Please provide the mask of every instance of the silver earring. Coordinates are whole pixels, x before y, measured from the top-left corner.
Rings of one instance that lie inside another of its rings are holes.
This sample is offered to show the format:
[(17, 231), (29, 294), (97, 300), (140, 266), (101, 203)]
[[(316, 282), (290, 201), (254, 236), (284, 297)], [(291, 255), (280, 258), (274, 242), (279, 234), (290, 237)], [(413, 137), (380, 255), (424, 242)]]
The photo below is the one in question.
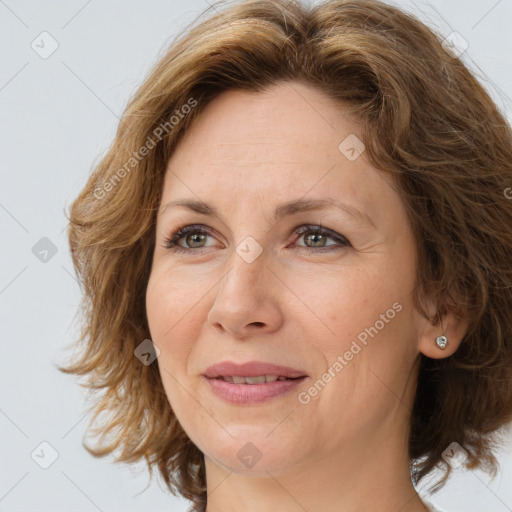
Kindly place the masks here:
[(446, 349), (445, 348), (448, 343), (447, 337), (443, 335), (438, 337), (437, 337), (435, 341), (438, 347), (442, 349)]

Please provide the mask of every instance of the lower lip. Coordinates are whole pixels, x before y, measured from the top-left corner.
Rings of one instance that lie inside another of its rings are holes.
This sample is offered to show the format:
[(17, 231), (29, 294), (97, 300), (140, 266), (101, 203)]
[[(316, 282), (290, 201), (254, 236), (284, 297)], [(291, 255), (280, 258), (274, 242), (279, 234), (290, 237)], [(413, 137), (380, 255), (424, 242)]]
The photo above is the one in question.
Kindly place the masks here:
[(204, 377), (208, 382), (213, 392), (221, 398), (231, 403), (242, 404), (256, 404), (265, 402), (274, 398), (290, 392), (306, 379), (306, 376), (296, 379), (257, 384), (235, 384), (219, 379)]

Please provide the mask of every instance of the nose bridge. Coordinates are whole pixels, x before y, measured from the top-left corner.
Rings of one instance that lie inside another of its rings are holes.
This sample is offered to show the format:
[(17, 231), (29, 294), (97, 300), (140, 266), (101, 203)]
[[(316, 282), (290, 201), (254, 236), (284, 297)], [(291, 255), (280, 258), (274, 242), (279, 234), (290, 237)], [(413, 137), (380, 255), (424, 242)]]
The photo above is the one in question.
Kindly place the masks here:
[(259, 243), (253, 238), (246, 237), (234, 249), (230, 255), (229, 269), (220, 282), (208, 315), (208, 320), (210, 324), (236, 337), (243, 337), (257, 327), (261, 333), (268, 333), (278, 329), (283, 320), (278, 298), (273, 295), (273, 288), (269, 286), (268, 279), (276, 279), (267, 268), (267, 257)]
[(263, 248), (257, 240), (251, 236), (247, 236), (237, 245), (231, 255), (229, 264), (230, 268), (228, 273), (221, 284), (222, 291), (227, 293), (232, 292), (237, 299), (246, 298), (258, 290), (258, 283), (263, 283), (266, 263), (266, 257)]
[(260, 194), (253, 192), (250, 199), (245, 201), (243, 205), (239, 208), (232, 218), (235, 227), (232, 232), (234, 245), (230, 260), (231, 274), (235, 273), (240, 275), (236, 278), (253, 279), (255, 274), (261, 273), (264, 269), (266, 257), (266, 252), (264, 252), (264, 246), (268, 241), (268, 236), (272, 230), (272, 226), (269, 224), (260, 199)]
[[(255, 186), (242, 205), (238, 206), (231, 219), (234, 223), (232, 232), (234, 245), (228, 264), (230, 270), (224, 278), (218, 293), (233, 293), (235, 301), (243, 301), (247, 306), (247, 300), (255, 306), (262, 303), (262, 294), (268, 295), (271, 290), (267, 285), (269, 279), (276, 279), (267, 267), (269, 259), (273, 252), (269, 246), (273, 238), (274, 225), (265, 206), (265, 202), (262, 197), (263, 190)], [(230, 297), (224, 297), (228, 302)]]

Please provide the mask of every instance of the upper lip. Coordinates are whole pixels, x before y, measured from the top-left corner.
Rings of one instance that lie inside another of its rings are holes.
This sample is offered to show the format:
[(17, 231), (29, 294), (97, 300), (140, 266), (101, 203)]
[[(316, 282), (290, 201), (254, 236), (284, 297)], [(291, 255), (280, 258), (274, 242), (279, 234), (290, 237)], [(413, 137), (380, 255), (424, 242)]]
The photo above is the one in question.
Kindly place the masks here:
[(265, 375), (271, 375), (292, 378), (307, 376), (306, 372), (289, 367), (275, 364), (258, 361), (253, 361), (240, 364), (228, 361), (224, 361), (209, 367), (203, 374), (206, 378), (215, 378), (223, 376), (255, 377)]

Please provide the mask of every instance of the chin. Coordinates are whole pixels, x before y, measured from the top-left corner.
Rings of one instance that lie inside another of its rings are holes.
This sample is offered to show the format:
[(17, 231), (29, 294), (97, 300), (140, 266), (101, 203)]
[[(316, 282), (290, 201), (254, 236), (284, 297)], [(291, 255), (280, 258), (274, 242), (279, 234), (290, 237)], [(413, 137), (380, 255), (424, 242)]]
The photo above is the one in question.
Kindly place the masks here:
[(227, 429), (233, 437), (223, 432), (228, 437), (222, 436), (222, 440), (218, 439), (209, 443), (209, 449), (202, 451), (219, 465), (232, 472), (257, 476), (268, 477), (268, 473), (277, 474), (293, 464), (298, 454), (296, 442), (291, 442), (290, 437), (284, 439), (274, 433), (268, 436), (272, 429), (263, 428), (259, 433), (255, 427), (243, 429), (244, 434), (239, 434), (229, 426)]

